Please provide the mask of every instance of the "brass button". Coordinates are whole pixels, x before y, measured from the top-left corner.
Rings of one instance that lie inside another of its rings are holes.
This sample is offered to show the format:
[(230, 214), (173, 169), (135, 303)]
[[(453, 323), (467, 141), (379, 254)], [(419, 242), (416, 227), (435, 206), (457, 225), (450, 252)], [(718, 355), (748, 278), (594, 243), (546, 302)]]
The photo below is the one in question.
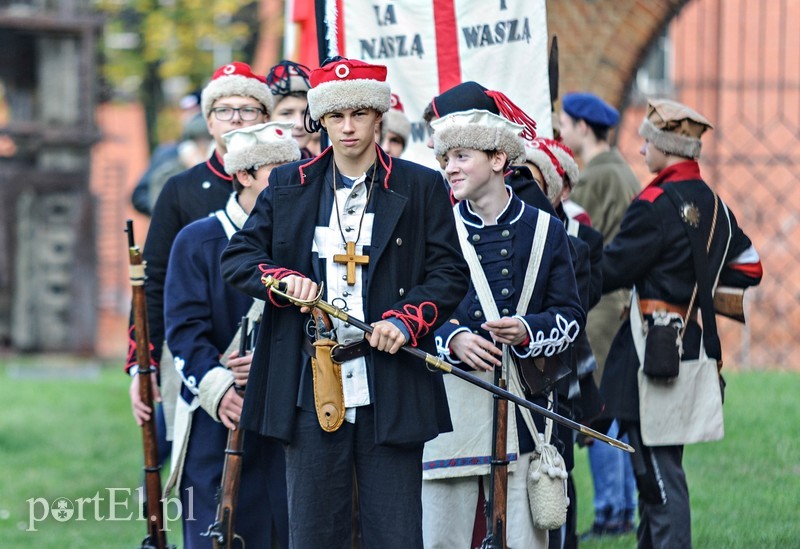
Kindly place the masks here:
[(398, 293), (401, 297), (404, 296), (405, 292), (403, 288), (400, 288)]
[(507, 230), (503, 230), (501, 234), (504, 237), (508, 237), (510, 235), (510, 231), (506, 229)]
[(502, 314), (504, 315), (508, 315), (509, 313), (509, 309), (505, 308), (502, 310)]
[(478, 318), (482, 318), (482, 311), (478, 310), (474, 312), (474, 317), (480, 319)]
[(504, 257), (506, 257), (508, 255), (508, 251), (507, 249), (503, 249), (500, 251), (500, 255)]
[(501, 295), (505, 296), (509, 295), (509, 290), (507, 288), (503, 288), (501, 291)]
[(504, 268), (501, 270), (501, 274), (504, 276), (508, 276), (509, 274), (509, 269), (505, 268)]
[(480, 235), (478, 234), (474, 234), (472, 237), (473, 242), (477, 242), (480, 241)]
[(396, 241), (397, 246), (401, 246), (403, 243), (403, 242), (402, 238), (397, 238)]

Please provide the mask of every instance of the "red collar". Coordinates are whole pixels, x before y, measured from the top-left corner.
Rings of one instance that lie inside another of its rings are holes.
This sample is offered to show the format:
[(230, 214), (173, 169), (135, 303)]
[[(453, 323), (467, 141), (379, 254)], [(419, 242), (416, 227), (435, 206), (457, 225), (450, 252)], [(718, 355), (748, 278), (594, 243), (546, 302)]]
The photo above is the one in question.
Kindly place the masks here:
[(648, 184), (647, 188), (660, 186), (663, 183), (676, 181), (701, 180), (699, 165), (696, 160), (688, 160), (670, 166), (660, 171), (654, 179)]
[(206, 163), (208, 168), (216, 175), (223, 180), (231, 182), (233, 178), (232, 176), (227, 174), (224, 169), (224, 163), (223, 158), (215, 148), (213, 153)]

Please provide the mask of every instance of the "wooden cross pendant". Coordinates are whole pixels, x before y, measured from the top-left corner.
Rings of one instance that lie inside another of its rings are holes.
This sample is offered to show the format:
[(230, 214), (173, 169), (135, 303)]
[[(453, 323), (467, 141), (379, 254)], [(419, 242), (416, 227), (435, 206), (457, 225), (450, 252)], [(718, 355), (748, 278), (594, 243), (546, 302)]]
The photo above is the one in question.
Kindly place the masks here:
[(357, 255), (355, 251), (356, 242), (346, 242), (346, 254), (336, 254), (332, 257), (334, 262), (340, 264), (346, 264), (347, 268), (346, 281), (348, 285), (355, 285), (356, 281), (356, 264), (365, 265), (369, 264), (369, 256), (365, 255)]

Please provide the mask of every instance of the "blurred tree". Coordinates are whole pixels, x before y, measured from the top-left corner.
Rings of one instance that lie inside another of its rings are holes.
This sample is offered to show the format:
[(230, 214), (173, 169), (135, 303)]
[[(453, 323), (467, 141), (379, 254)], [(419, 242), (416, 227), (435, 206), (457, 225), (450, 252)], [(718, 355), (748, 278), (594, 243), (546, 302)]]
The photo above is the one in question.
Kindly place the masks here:
[(148, 133), (151, 149), (158, 143), (157, 118), (165, 106), (164, 82), (179, 78), (186, 87), (179, 93), (187, 93), (202, 86), (216, 67), (235, 59), (248, 61), (254, 51), (258, 29), (258, 0), (97, 0), (98, 9), (107, 16), (103, 49), (105, 79), (119, 94), (136, 97), (143, 103), (147, 120)]

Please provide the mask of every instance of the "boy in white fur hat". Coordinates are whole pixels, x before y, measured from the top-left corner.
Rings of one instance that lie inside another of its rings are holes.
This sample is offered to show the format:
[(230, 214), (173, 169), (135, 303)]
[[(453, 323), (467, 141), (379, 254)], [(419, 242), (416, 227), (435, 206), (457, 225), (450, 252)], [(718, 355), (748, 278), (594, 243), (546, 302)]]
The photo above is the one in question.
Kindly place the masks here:
[[(183, 533), (185, 547), (206, 547), (209, 542), (201, 536), (214, 521), (217, 504), (215, 497), (221, 481), (228, 430), (237, 428), (241, 414), (243, 389), (247, 381), (252, 355), (238, 356), (238, 345), (230, 349), (240, 318), (245, 315), (259, 318), (263, 302), (257, 304), (223, 281), (219, 267), (220, 255), (233, 234), (243, 226), (258, 196), (267, 185), (273, 167), (300, 159), (300, 149), (291, 135), (291, 123), (271, 122), (234, 130), (223, 135), (227, 152), (224, 157), (226, 172), (232, 176), (234, 189), (225, 207), (210, 216), (190, 224), (179, 232), (172, 249), (165, 287), (165, 324), (167, 341), (183, 383), (177, 405), (171, 474), (166, 489), (178, 488), (184, 509), (193, 508), (191, 521), (184, 512)], [(270, 547), (274, 538), (284, 547), (288, 545), (284, 452), (280, 445), (253, 432), (246, 435), (235, 530), (250, 547)]]
[[(434, 331), (453, 311), (468, 287), (467, 267), (460, 255), (447, 195), (437, 172), (387, 155), (375, 142), (375, 128), (391, 104), (386, 67), (338, 57), (310, 73), (309, 116), (327, 132), (332, 145), (315, 158), (275, 169), (268, 188), (259, 198), (246, 226), (233, 237), (222, 258), (222, 273), (231, 284), (254, 297), (267, 297), (265, 313), (271, 329), (259, 332), (250, 378), (243, 408), (242, 426), (285, 442), (291, 547), (310, 549), (350, 546), (352, 536), (353, 480), (358, 492), (361, 546), (404, 549), (422, 548), (421, 465), (423, 443), (451, 428), (441, 373), (431, 373), (422, 361), (397, 352), (405, 343), (435, 353)], [(312, 343), (305, 329), (309, 316), (264, 288), (262, 276), (282, 280), (288, 294), (301, 299), (313, 298), (324, 281), (324, 299), (373, 325), (369, 336), (349, 324), (334, 320), (332, 339), (347, 350), (339, 369), (329, 368), (334, 387), (342, 386), (324, 410), (317, 406), (320, 384), (314, 381), (318, 366), (304, 349)], [(336, 422), (325, 421), (335, 413)]]
[[(441, 357), (490, 381), (493, 370), (502, 366), (511, 391), (523, 396), (513, 362), (503, 356), (540, 357), (565, 350), (580, 332), (586, 319), (579, 300), (566, 233), (558, 219), (523, 203), (504, 182), (504, 173), (510, 163), (524, 160), (523, 127), (489, 111), (473, 110), (452, 113), (432, 122), (435, 154), (443, 159), (446, 176), (455, 200), (456, 224), (464, 227), (460, 245), (465, 255), (474, 249), (476, 264), (470, 264), (473, 283), (451, 319), (435, 332)], [(445, 379), (454, 430), (426, 444), (423, 462), (423, 513), (425, 547), (458, 548), (469, 547), (480, 483), (489, 499), (488, 486), (492, 441), (492, 395), (457, 380)], [(527, 471), (538, 433), (544, 431), (543, 419), (512, 407), (517, 412), (510, 414), (508, 444), (509, 464), (506, 536), (508, 547), (547, 547), (548, 532), (534, 528), (527, 494)], [(522, 311), (517, 311), (535, 235), (546, 240), (531, 300)], [(477, 297), (475, 269), (483, 270), (494, 304), (489, 306)], [(546, 394), (524, 396), (540, 405), (547, 405)]]

